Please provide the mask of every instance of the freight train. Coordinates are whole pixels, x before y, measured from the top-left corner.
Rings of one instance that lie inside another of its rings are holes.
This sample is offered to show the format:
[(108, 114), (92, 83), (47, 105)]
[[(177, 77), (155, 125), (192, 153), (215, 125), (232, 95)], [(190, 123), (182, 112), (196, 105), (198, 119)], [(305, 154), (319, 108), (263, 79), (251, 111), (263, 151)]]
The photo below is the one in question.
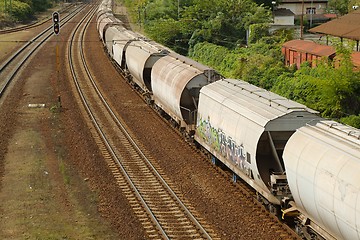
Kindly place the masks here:
[(144, 97), (146, 101), (165, 116), (190, 139), (210, 154), (214, 163), (219, 162), (228, 167), (233, 173), (235, 179), (240, 178), (256, 190), (259, 199), (270, 211), (283, 217), (292, 216), (297, 234), (306, 239), (360, 239), (360, 130), (320, 118), (317, 112), (305, 106), (240, 80), (226, 79), (214, 70), (175, 52), (137, 33), (125, 28), (122, 22), (114, 17), (112, 10), (112, 0), (104, 0), (99, 6), (96, 17), (99, 35), (109, 56), (122, 71), (128, 80)]

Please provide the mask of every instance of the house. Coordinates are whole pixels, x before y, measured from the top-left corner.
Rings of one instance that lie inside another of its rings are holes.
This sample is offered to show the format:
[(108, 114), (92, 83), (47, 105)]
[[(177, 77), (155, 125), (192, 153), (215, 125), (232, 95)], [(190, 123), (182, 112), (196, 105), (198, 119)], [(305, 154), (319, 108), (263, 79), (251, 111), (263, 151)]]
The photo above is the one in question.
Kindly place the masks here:
[(273, 10), (273, 25), (272, 23), (269, 29), (269, 32), (272, 33), (277, 30), (286, 28), (287, 29), (292, 28), (296, 29), (297, 27), (295, 26), (294, 17), (295, 16), (293, 12), (292, 12), (288, 9), (283, 8), (280, 8)]
[[(286, 66), (296, 65), (297, 69), (299, 69), (302, 63), (306, 62), (310, 63), (312, 67), (315, 67), (317, 63), (317, 60), (324, 58), (334, 61), (335, 66), (338, 68), (341, 56), (336, 56), (336, 51), (333, 46), (329, 46), (318, 44), (314, 42), (305, 40), (292, 40), (283, 44), (282, 48), (282, 52), (284, 56)], [(360, 52), (353, 52), (351, 55), (351, 60), (353, 64), (355, 71), (360, 71)]]
[[(360, 8), (348, 14), (318, 26), (310, 29), (309, 31), (313, 33), (317, 33), (321, 34), (334, 36), (339, 37), (341, 41), (345, 38), (346, 39), (350, 39), (356, 41), (356, 50), (360, 52), (359, 40), (360, 42)], [(328, 40), (327, 43), (328, 45)]]
[(311, 15), (324, 14), (328, 4), (328, 0), (283, 0), (279, 3), (278, 8), (285, 8), (290, 10), (297, 16), (301, 16), (302, 14), (307, 15)]
[(360, 52), (354, 52), (351, 54), (351, 58), (354, 65), (355, 70), (360, 71)]
[(295, 14), (290, 10), (285, 8), (278, 8), (273, 11), (273, 17), (274, 21), (273, 25), (284, 26), (293, 26), (294, 24), (294, 18)]
[(335, 48), (331, 46), (322, 45), (315, 43), (311, 41), (301, 40), (292, 40), (283, 44), (282, 48), (282, 52), (284, 56), (285, 60), (285, 65), (287, 66), (296, 65), (297, 69), (299, 69), (301, 64), (305, 62), (309, 62), (312, 67), (316, 66), (316, 61), (323, 58), (327, 58), (331, 60), (335, 57), (336, 53)]

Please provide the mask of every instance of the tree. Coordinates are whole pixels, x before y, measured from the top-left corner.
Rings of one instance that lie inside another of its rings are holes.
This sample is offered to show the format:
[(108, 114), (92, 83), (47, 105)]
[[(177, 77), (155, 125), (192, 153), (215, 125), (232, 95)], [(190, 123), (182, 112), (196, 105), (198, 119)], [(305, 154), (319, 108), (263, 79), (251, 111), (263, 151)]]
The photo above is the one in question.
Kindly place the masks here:
[(23, 2), (15, 0), (13, 0), (12, 5), (11, 14), (16, 20), (21, 21), (27, 20), (31, 18), (33, 14), (33, 11), (28, 3)]
[(171, 18), (166, 19), (161, 19), (152, 21), (148, 24), (147, 24), (145, 29), (149, 37), (155, 41), (173, 49), (175, 51), (186, 56), (187, 52), (187, 37), (184, 41), (184, 38), (182, 27), (182, 23)]
[[(208, 42), (234, 49), (239, 45), (246, 44), (246, 33), (251, 24), (262, 23), (266, 23), (271, 21), (271, 12), (266, 8), (257, 5), (251, 0), (209, 0), (205, 1), (201, 0), (139, 0), (133, 1), (127, 0), (125, 1), (132, 14), (132, 18), (145, 23), (145, 32), (150, 36), (154, 37), (154, 40), (161, 39), (160, 43), (170, 43), (172, 48), (176, 47), (174, 41), (180, 44), (181, 49), (192, 49), (197, 43), (204, 42)], [(165, 23), (169, 24), (173, 27), (177, 27), (177, 31), (163, 25)], [(166, 33), (175, 35), (165, 37)], [(159, 28), (165, 26), (165, 30)], [(163, 36), (156, 36), (159, 34)]]
[(349, 9), (350, 0), (329, 0), (328, 4), (328, 8), (334, 10), (335, 12), (336, 13), (342, 15), (347, 14)]
[(219, 45), (234, 49), (240, 44), (246, 44), (246, 33), (251, 24), (262, 23), (267, 23), (271, 21), (271, 12), (267, 9), (261, 6), (256, 5), (252, 0), (230, 0), (226, 1), (224, 0), (218, 1), (212, 0), (208, 1), (196, 0), (194, 5), (187, 8), (183, 16), (188, 19), (196, 19), (201, 22), (201, 26), (199, 29), (195, 29), (191, 39), (190, 40), (190, 48), (199, 42), (204, 41), (210, 42)]
[(32, 7), (35, 12), (41, 12), (46, 10), (52, 6), (52, 1), (48, 0), (32, 0)]

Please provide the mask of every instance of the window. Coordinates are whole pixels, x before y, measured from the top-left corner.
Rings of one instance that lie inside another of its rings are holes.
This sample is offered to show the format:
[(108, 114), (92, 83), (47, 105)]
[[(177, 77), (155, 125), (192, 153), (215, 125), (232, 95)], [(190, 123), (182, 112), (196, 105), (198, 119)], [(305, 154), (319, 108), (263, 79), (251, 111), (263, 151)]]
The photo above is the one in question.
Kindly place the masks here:
[(316, 8), (306, 8), (306, 14), (316, 14)]

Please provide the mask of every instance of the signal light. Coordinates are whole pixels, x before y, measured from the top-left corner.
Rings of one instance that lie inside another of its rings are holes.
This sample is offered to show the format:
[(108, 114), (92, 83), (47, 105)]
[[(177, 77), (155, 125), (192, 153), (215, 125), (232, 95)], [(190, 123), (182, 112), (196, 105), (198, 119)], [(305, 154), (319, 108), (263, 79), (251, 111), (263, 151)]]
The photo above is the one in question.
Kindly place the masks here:
[(59, 23), (60, 19), (60, 16), (58, 12), (53, 12), (52, 17), (54, 23)]
[(60, 25), (58, 23), (54, 23), (53, 30), (56, 35), (58, 35), (60, 31)]
[(52, 17), (54, 25), (53, 26), (53, 30), (56, 35), (58, 35), (60, 31), (60, 14), (57, 12), (53, 12)]

